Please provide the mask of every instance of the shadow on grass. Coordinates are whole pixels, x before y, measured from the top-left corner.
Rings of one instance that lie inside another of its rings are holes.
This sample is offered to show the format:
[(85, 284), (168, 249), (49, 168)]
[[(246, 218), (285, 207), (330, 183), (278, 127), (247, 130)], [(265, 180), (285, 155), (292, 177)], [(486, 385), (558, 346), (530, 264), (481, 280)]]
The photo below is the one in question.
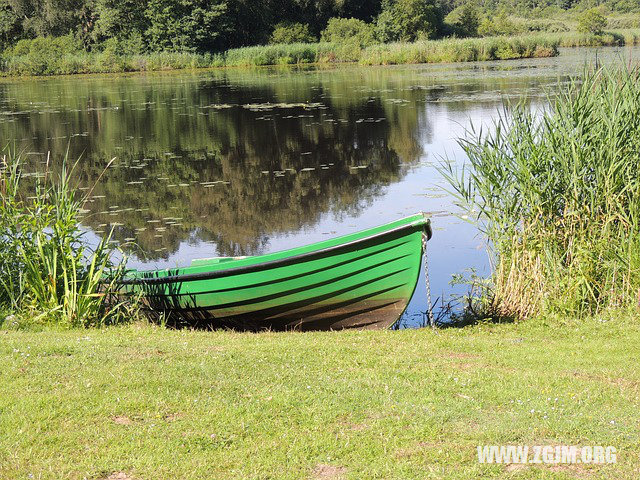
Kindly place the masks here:
[(474, 297), (467, 296), (463, 297), (459, 297), (446, 301), (440, 298), (436, 299), (431, 309), (432, 315), (432, 320), (427, 312), (421, 312), (421, 321), (416, 322), (402, 319), (392, 326), (392, 330), (401, 330), (407, 328), (426, 328), (430, 327), (443, 329), (448, 328), (462, 328), (482, 324), (497, 324), (514, 323), (516, 319), (514, 316), (502, 314), (488, 302), (484, 299)]

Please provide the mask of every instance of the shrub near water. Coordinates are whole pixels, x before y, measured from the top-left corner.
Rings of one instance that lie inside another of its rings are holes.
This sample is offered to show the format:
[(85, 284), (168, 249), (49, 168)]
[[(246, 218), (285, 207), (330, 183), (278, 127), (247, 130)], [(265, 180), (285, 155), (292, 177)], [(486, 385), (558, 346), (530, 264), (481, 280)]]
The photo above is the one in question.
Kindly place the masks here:
[(271, 35), (269, 43), (274, 44), (308, 43), (312, 43), (316, 40), (309, 30), (309, 25), (298, 23), (282, 23), (277, 25)]
[(29, 40), (21, 40), (14, 46), (4, 51), (3, 56), (6, 70), (35, 75), (49, 75), (70, 70), (69, 63), (76, 64), (79, 56), (83, 55), (82, 46), (72, 35), (57, 37), (42, 37)]
[[(44, 323), (72, 326), (98, 325), (128, 320), (129, 305), (111, 302), (116, 286), (116, 281), (123, 272), (124, 263), (114, 264), (112, 260), (114, 250), (110, 247), (108, 238), (101, 241), (95, 248), (91, 248), (85, 240), (80, 224), (83, 200), (77, 198), (70, 183), (69, 173), (64, 169), (58, 177), (49, 172), (37, 177), (35, 184), (28, 196), (23, 195), (29, 189), (22, 174), (20, 160), (5, 155), (0, 162), (0, 273), (0, 311), (3, 315), (0, 324), (5, 320), (4, 315), (11, 313), (28, 323)], [(110, 274), (110, 280), (105, 280), (105, 274)]]
[(381, 64), (464, 62), (539, 57), (549, 57), (558, 55), (558, 42), (555, 38), (531, 37), (503, 37), (476, 39), (456, 39), (407, 43), (386, 44), (371, 46), (364, 51), (360, 62), (367, 65)]
[(290, 64), (313, 63), (318, 62), (323, 51), (330, 52), (332, 48), (331, 44), (315, 43), (295, 43), (293, 44), (280, 44), (264, 46), (247, 47), (230, 50), (226, 53), (225, 60), (226, 65), (231, 66), (258, 66), (267, 65)]
[(448, 165), (442, 169), (464, 209), (477, 220), (482, 231), (487, 235), (495, 255), (495, 306), (502, 314), (524, 317), (536, 314), (547, 308), (565, 313), (599, 312), (611, 308), (637, 306), (640, 281), (640, 112), (640, 72), (621, 69), (590, 72), (550, 101), (550, 107), (540, 115), (517, 106), (501, 117), (489, 133), (471, 131), (469, 137), (461, 143), (469, 159), (468, 165), (461, 172)]
[(360, 20), (353, 18), (331, 18), (328, 22), (327, 26), (323, 31), (321, 37), (323, 41), (333, 43), (355, 43), (363, 47), (376, 43), (375, 33), (372, 25)]

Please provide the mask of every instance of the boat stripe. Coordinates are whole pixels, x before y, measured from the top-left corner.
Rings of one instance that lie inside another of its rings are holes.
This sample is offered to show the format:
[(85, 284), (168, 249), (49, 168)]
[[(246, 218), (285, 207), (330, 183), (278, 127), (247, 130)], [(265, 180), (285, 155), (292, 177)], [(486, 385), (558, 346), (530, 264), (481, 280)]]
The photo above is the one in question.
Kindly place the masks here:
[[(328, 317), (311, 318), (311, 319), (306, 318), (298, 320), (297, 322), (279, 317), (284, 319), (286, 323), (278, 323), (278, 325), (290, 330), (303, 329), (301, 330), (323, 328), (323, 324), (333, 324), (346, 319), (367, 313), (373, 312), (380, 309), (386, 308), (396, 303), (399, 300), (394, 300), (389, 302), (343, 313), (339, 315)], [(368, 326), (380, 322), (376, 319), (371, 321), (364, 321), (357, 323), (357, 327), (360, 328)], [(320, 315), (325, 312), (318, 312), (313, 315)], [(324, 328), (326, 329), (331, 325), (326, 325)], [(333, 305), (330, 309), (334, 309)]]
[[(328, 311), (345, 307), (391, 291), (404, 286), (404, 284), (399, 284), (382, 289), (336, 303), (316, 307), (299, 313), (300, 317), (316, 315)], [(307, 302), (301, 301), (300, 304), (288, 309), (288, 311), (277, 312), (271, 315), (262, 316), (265, 319), (272, 318), (276, 319), (281, 318), (292, 310), (312, 304), (327, 298), (331, 298), (331, 296), (324, 298), (319, 298)], [(255, 312), (251, 312), (252, 317)]]
[[(409, 256), (409, 254), (386, 260), (373, 265), (368, 265), (358, 270), (354, 271), (319, 282), (313, 284), (305, 285), (299, 287), (270, 294), (222, 304), (218, 304), (206, 307), (209, 310), (217, 310), (260, 303), (272, 300), (328, 285), (354, 276), (372, 269), (380, 267)], [(199, 292), (197, 295), (200, 296)]]
[[(268, 281), (220, 289), (194, 292), (187, 292), (183, 293), (179, 292), (172, 293), (171, 296), (175, 297), (195, 295), (205, 295), (215, 293), (221, 293), (253, 288), (257, 288), (297, 279), (343, 266), (366, 258), (372, 256), (386, 252), (402, 246), (408, 243), (408, 241), (404, 241), (393, 245), (345, 260), (339, 262), (335, 264), (319, 268), (302, 273), (288, 276)], [(163, 286), (157, 293), (151, 290), (145, 290), (145, 295), (152, 298), (166, 296), (166, 290)], [(403, 258), (404, 256), (396, 258)]]
[[(279, 305), (272, 307), (268, 307), (249, 312), (244, 313), (245, 315), (260, 316), (266, 318), (278, 315), (322, 301), (357, 289), (384, 279), (410, 269), (408, 268), (403, 268), (354, 285), (330, 292), (317, 296)], [(214, 306), (210, 307), (200, 307), (196, 306), (194, 301), (194, 306), (188, 307), (184, 307), (169, 303), (169, 305), (153, 305), (153, 307), (160, 309), (165, 308), (165, 309), (183, 312), (210, 311), (218, 308)], [(380, 292), (384, 292), (398, 288), (406, 284), (406, 281), (390, 288), (375, 292), (364, 297), (368, 298), (376, 295)], [(331, 308), (337, 308), (335, 303)]]

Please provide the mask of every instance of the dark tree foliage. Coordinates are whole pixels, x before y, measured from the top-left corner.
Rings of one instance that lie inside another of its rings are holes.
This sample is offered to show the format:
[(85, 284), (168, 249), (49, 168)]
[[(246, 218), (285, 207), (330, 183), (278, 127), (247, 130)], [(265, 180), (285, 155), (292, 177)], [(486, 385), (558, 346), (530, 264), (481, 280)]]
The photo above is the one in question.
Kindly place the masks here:
[(377, 31), (379, 39), (384, 42), (397, 41), (414, 41), (420, 39), (426, 39), (435, 38), (441, 35), (443, 31), (444, 8), (438, 0), (385, 0), (377, 22)]
[(110, 38), (116, 38), (129, 37), (135, 34), (142, 34), (148, 29), (150, 22), (146, 12), (148, 3), (148, 0), (94, 0), (94, 12), (96, 19), (91, 35), (92, 42), (100, 42)]
[(136, 45), (132, 50), (146, 51), (217, 52), (230, 48), (268, 43), (277, 28), (286, 25), (300, 25), (299, 29), (309, 33), (304, 38), (320, 38), (330, 19), (354, 19), (365, 22), (374, 29), (377, 41), (400, 41), (440, 37), (445, 35), (474, 36), (477, 30), (503, 15), (517, 15), (530, 19), (553, 19), (553, 13), (571, 9), (576, 18), (582, 11), (603, 5), (605, 11), (625, 13), (640, 12), (640, 0), (314, 0), (0, 0), (0, 48), (4, 49), (24, 38), (72, 35), (82, 43), (85, 49), (104, 49), (106, 45)]
[(0, 48), (5, 48), (13, 43), (22, 37), (21, 22), (15, 10), (11, 6), (8, 0), (0, 0)]
[(146, 32), (150, 49), (159, 51), (200, 52), (213, 51), (219, 49), (222, 36), (229, 31), (230, 25), (226, 16), (227, 4), (224, 0), (148, 0), (147, 4), (146, 15), (149, 22), (149, 26)]
[(20, 20), (22, 29), (27, 36), (63, 35), (71, 31), (85, 31), (92, 28), (93, 22), (92, 8), (94, 2), (90, 0), (7, 0), (10, 8)]

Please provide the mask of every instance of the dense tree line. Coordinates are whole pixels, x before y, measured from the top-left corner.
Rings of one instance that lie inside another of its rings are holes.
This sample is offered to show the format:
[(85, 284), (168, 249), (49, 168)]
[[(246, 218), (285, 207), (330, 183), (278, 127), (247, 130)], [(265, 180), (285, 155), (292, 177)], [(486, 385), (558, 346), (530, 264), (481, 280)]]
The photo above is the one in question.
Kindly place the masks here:
[[(274, 42), (313, 41), (323, 38), (335, 38), (335, 32), (344, 30), (343, 35), (379, 41), (403, 41), (454, 35), (472, 36), (477, 34), (479, 28), (489, 34), (512, 28), (504, 19), (508, 14), (528, 17), (553, 18), (555, 12), (572, 9), (582, 11), (602, 4), (602, 0), (478, 0), (471, 2), (460, 0), (0, 0), (0, 39), (3, 49), (24, 38), (71, 35), (85, 50), (102, 49), (107, 41), (115, 42), (127, 53), (141, 53), (159, 51), (191, 52), (201, 53), (222, 51), (230, 48)], [(639, 11), (640, 0), (604, 0), (605, 9), (616, 12)], [(352, 24), (334, 25), (333, 33), (325, 31), (333, 18), (349, 19)]]

